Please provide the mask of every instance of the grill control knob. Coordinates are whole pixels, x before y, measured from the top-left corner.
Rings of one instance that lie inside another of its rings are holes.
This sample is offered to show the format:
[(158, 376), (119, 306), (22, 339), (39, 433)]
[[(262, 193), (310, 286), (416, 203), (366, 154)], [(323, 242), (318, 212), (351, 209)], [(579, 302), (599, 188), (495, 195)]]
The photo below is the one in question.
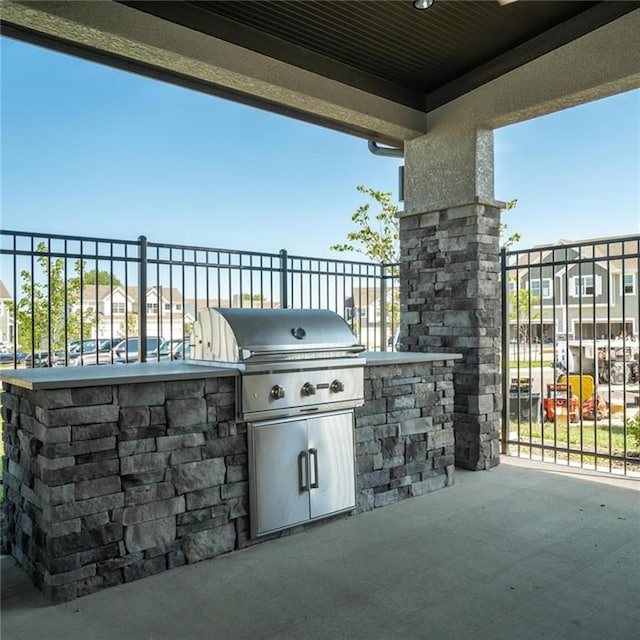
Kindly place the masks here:
[(344, 392), (345, 386), (344, 388), (344, 384), (342, 381), (335, 379), (330, 385), (330, 391), (333, 393), (337, 393)]
[(303, 396), (311, 396), (316, 394), (316, 387), (313, 383), (306, 382), (302, 387), (301, 392)]
[(275, 400), (282, 399), (285, 397), (285, 390), (282, 386), (278, 385), (274, 385), (271, 389), (270, 394), (271, 398)]

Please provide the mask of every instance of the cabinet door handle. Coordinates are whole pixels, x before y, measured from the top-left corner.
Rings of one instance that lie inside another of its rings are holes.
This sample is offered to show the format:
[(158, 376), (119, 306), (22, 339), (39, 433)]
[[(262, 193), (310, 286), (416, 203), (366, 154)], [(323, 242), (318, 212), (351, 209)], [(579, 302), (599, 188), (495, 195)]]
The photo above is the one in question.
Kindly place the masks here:
[(308, 455), (306, 451), (300, 451), (298, 458), (298, 464), (299, 486), (300, 491), (304, 492), (309, 490), (308, 481)]
[(309, 489), (317, 488), (319, 487), (318, 464), (318, 452), (316, 448), (312, 448), (308, 450), (309, 456), (309, 460), (313, 459), (313, 476), (314, 480), (309, 484)]

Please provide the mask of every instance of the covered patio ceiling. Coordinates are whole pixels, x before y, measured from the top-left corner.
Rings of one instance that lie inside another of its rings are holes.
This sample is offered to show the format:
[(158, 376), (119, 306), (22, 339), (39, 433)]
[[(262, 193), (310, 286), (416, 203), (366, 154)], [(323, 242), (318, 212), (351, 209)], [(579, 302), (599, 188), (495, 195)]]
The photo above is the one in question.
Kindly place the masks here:
[[(479, 88), (615, 22), (640, 8), (640, 2), (602, 1), (544, 2), (525, 0), (436, 0), (430, 8), (418, 11), (411, 0), (301, 1), (256, 0), (159, 2), (145, 1), (16, 1), (2, 2), (2, 34), (138, 73), (383, 142), (398, 144), (428, 132), (428, 115)], [(594, 82), (606, 83), (601, 69), (620, 68), (611, 76), (620, 91), (638, 85), (638, 76), (629, 81), (628, 60), (635, 58), (634, 72), (639, 70), (631, 41), (633, 29), (607, 36), (612, 48), (593, 49)]]

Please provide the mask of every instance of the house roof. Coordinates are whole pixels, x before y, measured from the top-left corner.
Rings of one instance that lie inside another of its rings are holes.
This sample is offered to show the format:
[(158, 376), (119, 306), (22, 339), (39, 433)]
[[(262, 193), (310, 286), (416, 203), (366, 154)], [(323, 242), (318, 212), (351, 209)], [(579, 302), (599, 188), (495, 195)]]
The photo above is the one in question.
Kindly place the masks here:
[[(362, 308), (367, 307), (373, 304), (380, 304), (382, 293), (382, 288), (379, 286), (375, 287), (354, 287), (352, 290), (352, 294), (346, 300), (352, 302), (352, 306)], [(393, 289), (389, 286), (386, 290), (388, 300), (392, 294)]]
[(596, 254), (603, 257), (610, 256), (619, 256), (623, 254), (635, 251), (637, 254), (640, 243), (640, 237), (637, 233), (618, 236), (609, 236), (578, 240), (561, 239), (551, 243), (547, 243), (533, 246), (530, 251), (538, 251), (548, 249), (554, 249), (566, 247), (589, 246), (593, 246)]
[[(580, 241), (560, 240), (550, 244), (537, 245), (527, 250), (514, 251), (507, 254), (509, 269), (519, 267), (525, 270), (532, 267), (550, 266), (555, 261), (563, 265), (556, 275), (563, 274), (565, 269), (571, 269), (572, 265), (585, 264), (606, 264), (608, 270), (612, 273), (622, 273), (627, 274), (638, 273), (639, 268), (640, 240), (640, 235), (625, 235), (623, 236), (594, 238)], [(522, 271), (518, 277), (527, 277), (526, 271)]]
[[(125, 287), (121, 285), (98, 285), (92, 284), (84, 286), (82, 296), (83, 302), (96, 301), (96, 290), (97, 292), (97, 300), (102, 301), (109, 298), (113, 293), (120, 292), (125, 293), (132, 302), (137, 302), (139, 295), (139, 287)], [(161, 287), (161, 298), (166, 302), (172, 301), (174, 302), (181, 302), (183, 297), (182, 293), (177, 288)], [(155, 293), (158, 287), (153, 286), (147, 288), (147, 297), (151, 293)]]
[(11, 294), (9, 292), (4, 283), (0, 280), (0, 300), (11, 300), (12, 298)]

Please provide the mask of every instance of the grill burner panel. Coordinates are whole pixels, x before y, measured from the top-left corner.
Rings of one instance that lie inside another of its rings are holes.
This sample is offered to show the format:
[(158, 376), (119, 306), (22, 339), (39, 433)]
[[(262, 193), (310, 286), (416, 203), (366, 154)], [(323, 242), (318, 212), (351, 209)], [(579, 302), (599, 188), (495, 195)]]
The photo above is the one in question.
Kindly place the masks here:
[(246, 421), (267, 419), (298, 414), (307, 414), (355, 407), (363, 404), (363, 375), (361, 367), (326, 368), (326, 363), (325, 368), (317, 370), (261, 373), (244, 375), (241, 393), (242, 416)]

